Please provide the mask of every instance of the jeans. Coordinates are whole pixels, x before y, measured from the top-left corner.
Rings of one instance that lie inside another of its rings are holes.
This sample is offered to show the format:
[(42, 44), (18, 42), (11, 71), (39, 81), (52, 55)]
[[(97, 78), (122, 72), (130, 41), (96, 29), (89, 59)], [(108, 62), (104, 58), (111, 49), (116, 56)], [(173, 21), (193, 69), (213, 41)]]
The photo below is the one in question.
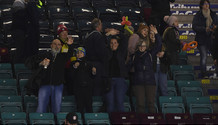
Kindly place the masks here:
[(40, 87), (38, 95), (38, 104), (37, 111), (35, 111), (39, 113), (43, 113), (47, 112), (48, 102), (49, 104), (50, 96), (51, 96), (52, 113), (54, 113), (56, 115), (59, 111), (60, 113), (61, 107), (62, 98), (63, 84), (60, 85), (55, 86), (53, 85), (44, 85)]
[(203, 78), (206, 74), (206, 69), (207, 55), (208, 49), (206, 45), (202, 45), (198, 46), (198, 48), (200, 52), (200, 67), (202, 76)]
[(107, 93), (105, 97), (106, 97), (107, 111), (108, 112), (113, 112), (117, 111), (120, 112), (124, 112), (124, 104), (125, 94), (127, 90), (127, 85), (124, 78), (112, 78), (111, 83), (111, 90)]
[(166, 73), (162, 73), (160, 70), (160, 64), (157, 64), (155, 76), (156, 86), (156, 95), (159, 96), (157, 95), (162, 96), (167, 96), (167, 74)]

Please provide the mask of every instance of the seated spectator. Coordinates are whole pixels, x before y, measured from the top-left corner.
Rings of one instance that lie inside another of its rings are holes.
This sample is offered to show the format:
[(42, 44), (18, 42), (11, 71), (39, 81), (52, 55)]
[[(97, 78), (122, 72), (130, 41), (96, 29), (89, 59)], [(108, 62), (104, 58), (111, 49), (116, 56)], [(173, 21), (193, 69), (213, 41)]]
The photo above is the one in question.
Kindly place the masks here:
[(71, 67), (72, 65), (72, 77), (74, 77), (74, 92), (76, 100), (77, 106), (77, 111), (81, 113), (87, 112), (89, 113), (93, 112), (92, 106), (92, 102), (93, 84), (93, 76), (96, 75), (96, 68), (91, 65), (86, 59), (86, 52), (84, 48), (82, 47), (78, 47), (76, 51), (77, 60), (72, 62)]
[(71, 112), (67, 114), (65, 121), (63, 124), (64, 125), (78, 125), (78, 117), (76, 113)]

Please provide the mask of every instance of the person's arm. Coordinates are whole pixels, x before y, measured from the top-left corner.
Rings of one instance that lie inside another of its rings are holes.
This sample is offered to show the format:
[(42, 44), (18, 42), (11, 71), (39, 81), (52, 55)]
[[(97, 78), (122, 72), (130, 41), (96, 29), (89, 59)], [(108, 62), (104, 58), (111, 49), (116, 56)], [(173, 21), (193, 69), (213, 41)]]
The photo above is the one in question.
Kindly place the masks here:
[(128, 52), (130, 55), (134, 54), (138, 40), (139, 40), (139, 36), (136, 34), (134, 34), (130, 36), (128, 43)]

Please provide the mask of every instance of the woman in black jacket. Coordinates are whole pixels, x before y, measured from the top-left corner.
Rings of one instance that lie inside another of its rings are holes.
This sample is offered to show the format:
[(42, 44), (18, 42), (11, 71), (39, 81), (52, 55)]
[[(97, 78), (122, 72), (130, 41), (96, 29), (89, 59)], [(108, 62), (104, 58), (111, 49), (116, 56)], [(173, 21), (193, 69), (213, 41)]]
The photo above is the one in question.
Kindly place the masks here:
[(212, 33), (214, 28), (218, 23), (217, 17), (216, 13), (211, 10), (210, 8), (210, 4), (209, 0), (201, 0), (200, 3), (200, 9), (194, 17), (192, 24), (193, 24), (193, 29), (196, 33), (196, 35), (195, 39), (198, 43), (198, 48), (200, 52), (200, 63), (202, 79), (203, 77), (207, 78), (206, 70), (207, 52), (211, 49), (212, 39)]

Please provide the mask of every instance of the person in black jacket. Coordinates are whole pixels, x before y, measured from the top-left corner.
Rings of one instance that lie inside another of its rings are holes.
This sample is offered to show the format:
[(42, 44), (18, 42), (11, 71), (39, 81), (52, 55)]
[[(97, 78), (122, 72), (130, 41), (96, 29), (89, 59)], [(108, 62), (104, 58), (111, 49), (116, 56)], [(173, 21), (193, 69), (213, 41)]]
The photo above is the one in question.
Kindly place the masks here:
[(104, 94), (104, 89), (107, 82), (108, 76), (108, 72), (106, 68), (107, 67), (107, 63), (108, 53), (106, 36), (112, 35), (116, 35), (118, 32), (117, 30), (113, 29), (108, 29), (106, 30), (106, 34), (105, 36), (102, 32), (102, 23), (100, 19), (96, 18), (94, 19), (93, 19), (91, 23), (92, 27), (92, 31), (87, 35), (86, 35), (85, 39), (84, 46), (86, 50), (86, 54), (87, 60), (91, 62), (98, 71), (95, 78), (94, 79), (94, 95), (99, 96)]
[(63, 85), (65, 81), (64, 78), (64, 68), (66, 63), (69, 59), (70, 57), (73, 53), (73, 44), (72, 46), (73, 41), (68, 41), (69, 49), (68, 53), (61, 53), (62, 44), (61, 44), (60, 40), (56, 39), (52, 41), (51, 47), (51, 51), (43, 54), (41, 55), (36, 55), (27, 59), (26, 64), (29, 68), (34, 69), (40, 69), (40, 71), (37, 76), (39, 77), (31, 84), (34, 84), (35, 82), (39, 85), (38, 98), (38, 104), (37, 111), (35, 112), (43, 113), (47, 112), (47, 107), (49, 103), (50, 98), (51, 98), (52, 112), (56, 115), (61, 109), (62, 93), (63, 89)]
[(125, 62), (127, 51), (128, 41), (122, 33), (121, 33), (117, 36), (112, 36), (110, 40), (110, 48), (108, 61), (109, 63), (109, 76), (111, 79), (111, 87), (110, 91), (106, 94), (107, 112), (124, 112), (124, 102), (125, 96), (127, 89), (127, 84), (125, 80), (126, 77), (128, 72), (126, 67)]
[(215, 36), (213, 40), (212, 48), (211, 51), (212, 57), (214, 60), (214, 64), (216, 67), (216, 73), (215, 77), (217, 78), (218, 72), (218, 29), (217, 27), (214, 33), (214, 37)]
[(72, 62), (71, 67), (72, 65), (72, 71), (73, 71), (72, 75), (74, 79), (74, 92), (76, 100), (77, 106), (77, 111), (81, 113), (88, 112), (86, 113), (90, 113), (93, 112), (92, 105), (92, 101), (93, 83), (93, 77), (96, 73), (96, 68), (91, 65), (85, 58), (86, 52), (84, 48), (82, 47), (78, 47), (76, 51), (76, 54), (77, 60)]
[(212, 39), (212, 34), (214, 30), (214, 28), (218, 25), (218, 21), (216, 13), (211, 10), (210, 8), (210, 4), (209, 0), (201, 0), (200, 3), (200, 11), (197, 12), (193, 19), (192, 26), (193, 30), (196, 32), (195, 41), (199, 42), (198, 43), (198, 48), (200, 52), (200, 58), (201, 76), (203, 78), (208, 78), (206, 71), (207, 54), (210, 49), (211, 49)]
[(166, 26), (167, 26), (163, 19), (165, 17), (163, 16), (170, 15), (171, 15), (170, 8), (170, 3), (172, 3), (176, 1), (174, 0), (149, 0), (147, 1), (151, 4), (152, 10), (149, 21), (149, 24), (152, 24), (156, 26), (161, 36), (163, 32)]
[(164, 20), (168, 25), (169, 27), (166, 28), (163, 34), (162, 39), (163, 37), (163, 42), (166, 46), (167, 47), (166, 49), (167, 53), (166, 53), (169, 58), (170, 56), (169, 61), (169, 65), (178, 65), (179, 55), (179, 54), (181, 50), (181, 43), (179, 39), (178, 21), (177, 17), (173, 16), (166, 16), (165, 15)]
[[(136, 98), (136, 112), (139, 113), (145, 113), (145, 107), (147, 103), (148, 109), (148, 113), (156, 113), (155, 104), (156, 85), (155, 80), (155, 76), (153, 66), (153, 59), (154, 57), (158, 52), (161, 45), (160, 40), (154, 42), (157, 42), (152, 44), (154, 44), (154, 45), (150, 50), (149, 46), (147, 44), (148, 41), (143, 40), (141, 39), (138, 44), (137, 49), (135, 53), (132, 58), (133, 66), (134, 69), (133, 92)], [(156, 28), (152, 25), (151, 24), (150, 29), (157, 34), (157, 32)], [(145, 100), (146, 97), (146, 102)]]

